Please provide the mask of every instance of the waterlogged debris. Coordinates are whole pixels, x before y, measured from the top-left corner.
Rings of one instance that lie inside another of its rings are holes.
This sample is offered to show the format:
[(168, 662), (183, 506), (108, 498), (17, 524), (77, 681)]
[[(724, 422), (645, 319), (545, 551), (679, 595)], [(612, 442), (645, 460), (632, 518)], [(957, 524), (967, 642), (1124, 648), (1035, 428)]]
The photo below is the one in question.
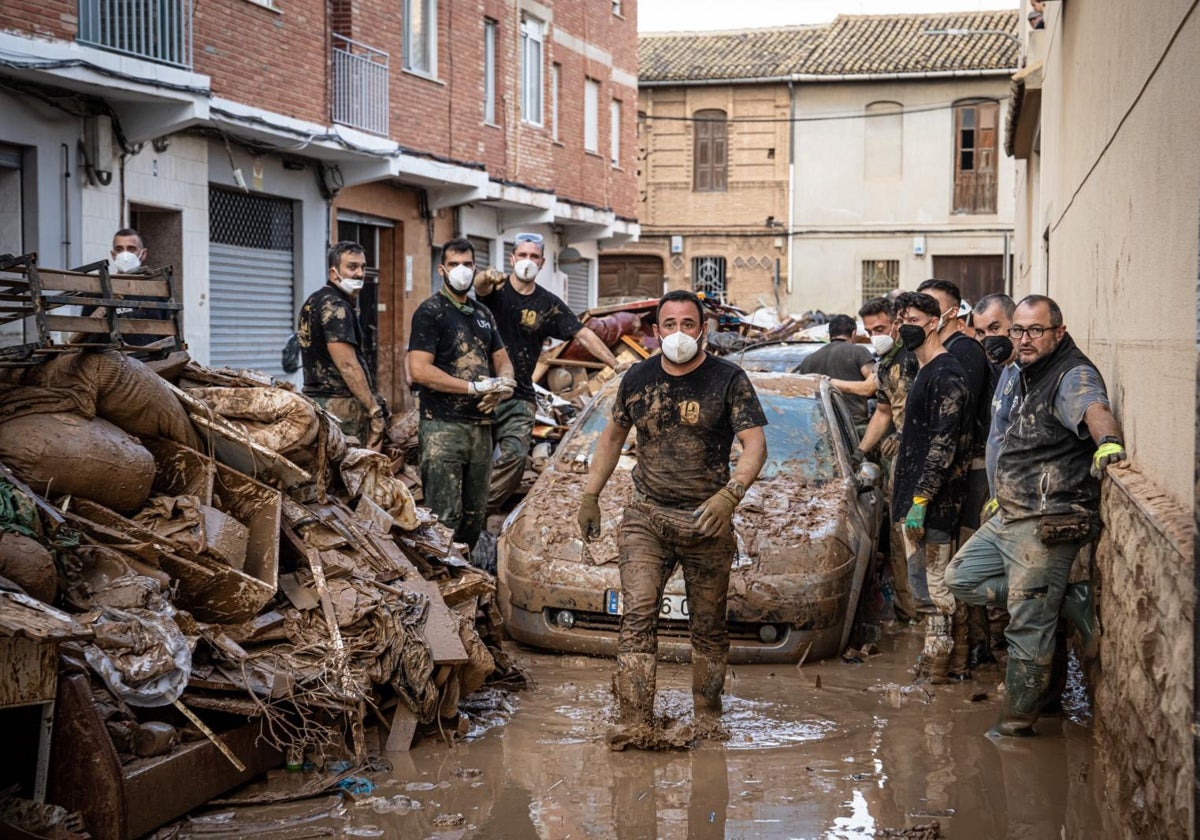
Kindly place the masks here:
[(460, 813), (452, 814), (441, 814), (434, 818), (433, 823), (435, 827), (455, 827), (463, 825), (466, 821), (464, 815)]
[(373, 797), (356, 802), (359, 807), (370, 808), (375, 814), (404, 813), (419, 810), (423, 807), (419, 801), (400, 794), (389, 797)]
[(349, 827), (343, 828), (341, 832), (343, 836), (352, 837), (380, 837), (385, 835), (385, 830), (373, 825), (363, 825), (365, 826)]
[(483, 770), (476, 768), (459, 768), (454, 771), (454, 775), (464, 780), (477, 779), (483, 775)]
[(879, 829), (875, 836), (881, 838), (903, 838), (903, 840), (940, 840), (944, 837), (939, 821), (933, 821), (932, 823), (922, 824), (908, 828), (894, 829)]

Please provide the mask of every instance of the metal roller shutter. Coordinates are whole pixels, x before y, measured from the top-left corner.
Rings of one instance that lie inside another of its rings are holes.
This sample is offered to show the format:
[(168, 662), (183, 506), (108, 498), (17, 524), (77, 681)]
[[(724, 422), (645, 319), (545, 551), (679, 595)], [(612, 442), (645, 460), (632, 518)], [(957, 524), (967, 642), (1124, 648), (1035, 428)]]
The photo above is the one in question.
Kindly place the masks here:
[(210, 187), (210, 364), (215, 367), (248, 368), (283, 378), (281, 351), (294, 329), (294, 265), (292, 203), (286, 200), (219, 189)]
[(590, 307), (589, 283), (591, 260), (584, 259), (577, 262), (562, 266), (562, 270), (567, 274), (565, 301), (573, 313), (580, 314)]

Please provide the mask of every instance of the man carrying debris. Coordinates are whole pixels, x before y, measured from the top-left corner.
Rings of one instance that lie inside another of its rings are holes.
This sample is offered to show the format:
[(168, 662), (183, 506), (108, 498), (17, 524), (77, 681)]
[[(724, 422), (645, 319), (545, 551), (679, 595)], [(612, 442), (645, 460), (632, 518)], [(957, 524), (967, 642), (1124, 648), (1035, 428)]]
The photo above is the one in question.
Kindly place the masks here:
[(512, 271), (509, 276), (490, 268), (475, 278), (476, 296), (492, 311), (513, 367), (516, 386), (513, 396), (498, 405), (492, 430), (494, 442), (499, 451), (493, 466), (488, 502), (489, 510), (498, 509), (520, 484), (531, 442), (536, 412), (536, 401), (532, 376), (546, 338), (565, 341), (573, 338), (596, 358), (615, 369), (618, 363), (609, 349), (591, 330), (587, 328), (559, 297), (537, 284), (536, 279), (544, 263), (544, 240), (539, 233), (517, 233), (511, 259)]
[(356, 306), (359, 292), (364, 284), (365, 253), (359, 243), (343, 240), (330, 247), (327, 253), (327, 284), (308, 297), (300, 312), (297, 336), (302, 355), (304, 376), (303, 392), (340, 420), (342, 432), (358, 439), (360, 445), (377, 450), (382, 446), (386, 423), (386, 410), (382, 400), (374, 394), (374, 382), (363, 352), (363, 333)]
[[(636, 364), (621, 382), (609, 420), (596, 445), (577, 518), (585, 540), (597, 539), (601, 528), (599, 496), (617, 463), (631, 427), (637, 427), (638, 460), (633, 472), (634, 493), (624, 512), (618, 542), (623, 611), (614, 684), (620, 720), (611, 737), (614, 748), (650, 735), (655, 689), (658, 619), (664, 587), (677, 564), (682, 565), (690, 616), (693, 702), (698, 723), (714, 726), (719, 719), (729, 645), (726, 604), (731, 567), (737, 551), (731, 516), (766, 459), (765, 415), (746, 373), (731, 362), (707, 354), (700, 345), (706, 327), (702, 301), (691, 291), (669, 291), (659, 302), (655, 332), (661, 341), (662, 354)], [(731, 478), (728, 460), (735, 435), (743, 448)]]
[(961, 363), (943, 348), (940, 332), (943, 308), (931, 295), (912, 291), (898, 296), (896, 306), (901, 344), (918, 359), (919, 369), (908, 396), (904, 425), (896, 462), (892, 501), (892, 518), (902, 519), (909, 550), (910, 583), (923, 565), (934, 612), (927, 617), (925, 644), (918, 666), (918, 677), (927, 677), (934, 685), (947, 682), (951, 674), (961, 677), (967, 674), (966, 610), (945, 587), (944, 574), (953, 552), (953, 533), (956, 528), (968, 470), (972, 428), (966, 379)]
[(483, 305), (468, 298), (475, 276), (474, 247), (467, 239), (453, 239), (445, 243), (439, 271), (445, 282), (441, 289), (417, 307), (413, 315), (408, 353), (409, 373), (419, 387), (419, 461), (425, 503), (454, 534), (454, 539), (473, 548), (485, 524), (493, 445), (491, 430), (497, 406), (513, 395), (516, 385), (511, 364), (492, 313)]
[(957, 597), (971, 604), (1006, 605), (1011, 617), (1006, 633), (1009, 647), (1003, 710), (994, 735), (1030, 735), (1052, 685), (1056, 629), (1060, 608), (1080, 631), (1085, 650), (1091, 645), (1090, 584), (1067, 584), (1075, 554), (1099, 533), (1100, 480), (1109, 465), (1127, 459), (1118, 424), (1112, 414), (1101, 374), (1067, 334), (1060, 308), (1051, 298), (1030, 294), (1017, 305), (1009, 335), (1017, 343), (1016, 362), (1003, 370), (994, 401), (994, 411), (987, 449), (988, 474), (995, 496), (987, 505), (993, 514), (958, 552), (946, 574), (946, 584)]

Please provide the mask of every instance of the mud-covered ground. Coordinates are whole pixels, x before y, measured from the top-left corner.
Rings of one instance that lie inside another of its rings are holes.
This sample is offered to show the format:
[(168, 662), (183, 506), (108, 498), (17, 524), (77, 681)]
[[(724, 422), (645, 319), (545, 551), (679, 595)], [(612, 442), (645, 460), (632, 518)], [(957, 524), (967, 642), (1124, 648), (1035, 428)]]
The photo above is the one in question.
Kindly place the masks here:
[[(610, 751), (603, 738), (613, 709), (609, 689), (613, 660), (516, 651), (537, 684), (511, 698), (512, 716), (453, 746), (425, 741), (408, 754), (388, 754), (392, 772), (374, 776), (377, 788), (356, 801), (321, 798), (276, 809), (216, 809), (192, 836), (471, 838), (492, 840), (532, 838), (839, 838), (882, 837), (1034, 840), (1115, 836), (1094, 768), (1088, 709), (1074, 674), (1064, 714), (1038, 722), (1039, 738), (995, 742), (983, 735), (997, 715), (999, 671), (993, 666), (970, 682), (940, 687), (912, 687), (906, 670), (921, 646), (918, 629), (886, 630), (878, 654), (857, 665), (838, 660), (794, 666), (734, 666), (726, 686), (724, 722), (732, 735), (727, 742), (705, 742), (691, 750), (655, 753)], [(658, 712), (690, 717), (690, 671), (686, 665), (660, 665)]]

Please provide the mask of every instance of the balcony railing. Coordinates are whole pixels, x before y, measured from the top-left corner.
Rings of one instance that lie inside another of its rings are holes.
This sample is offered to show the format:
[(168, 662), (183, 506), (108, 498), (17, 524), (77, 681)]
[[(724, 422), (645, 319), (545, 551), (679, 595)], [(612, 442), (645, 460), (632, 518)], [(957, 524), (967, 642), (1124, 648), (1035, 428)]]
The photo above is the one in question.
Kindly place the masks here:
[(79, 0), (79, 42), (131, 56), (186, 69), (192, 69), (192, 0)]
[(386, 136), (388, 132), (389, 112), (389, 54), (335, 33), (332, 37), (333, 121), (367, 132)]

